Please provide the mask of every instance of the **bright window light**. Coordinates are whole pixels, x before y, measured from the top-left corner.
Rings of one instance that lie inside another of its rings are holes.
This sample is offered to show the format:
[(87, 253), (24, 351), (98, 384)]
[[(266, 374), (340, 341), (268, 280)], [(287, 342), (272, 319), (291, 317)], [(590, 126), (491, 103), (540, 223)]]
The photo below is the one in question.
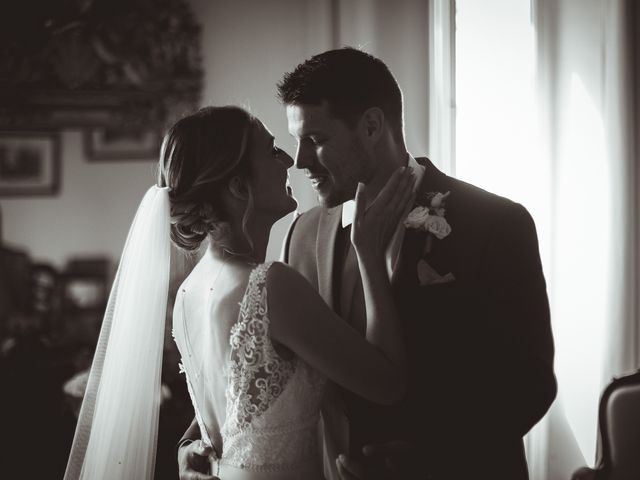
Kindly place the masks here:
[(538, 223), (547, 222), (543, 214), (549, 194), (546, 184), (548, 173), (547, 163), (539, 158), (538, 115), (535, 98), (535, 35), (530, 19), (530, 0), (456, 0), (456, 173), (458, 177), (495, 193), (506, 196), (525, 205), (531, 212)]

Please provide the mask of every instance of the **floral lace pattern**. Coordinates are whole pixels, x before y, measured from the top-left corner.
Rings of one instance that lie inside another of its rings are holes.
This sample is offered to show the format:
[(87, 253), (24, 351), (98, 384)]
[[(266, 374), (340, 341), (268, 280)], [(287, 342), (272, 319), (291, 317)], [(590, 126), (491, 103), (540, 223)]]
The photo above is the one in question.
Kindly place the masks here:
[(282, 359), (276, 352), (269, 337), (269, 320), (267, 309), (266, 273), (271, 263), (266, 263), (257, 267), (252, 271), (246, 293), (240, 307), (240, 319), (232, 328), (230, 337), (231, 353), (229, 383), (227, 394), (227, 422), (232, 422), (237, 430), (247, 429), (254, 418), (264, 413), (280, 395), (294, 371), (294, 363)]
[(231, 353), (227, 394), (227, 417), (221, 433), (224, 441), (224, 451), (220, 463), (255, 471), (289, 471), (318, 462), (317, 425), (321, 398), (325, 379), (296, 357), (289, 360), (283, 358), (276, 352), (269, 335), (270, 324), (267, 305), (266, 275), (271, 263), (265, 263), (255, 268), (251, 274), (246, 293), (241, 305), (239, 319), (232, 329), (230, 339)]

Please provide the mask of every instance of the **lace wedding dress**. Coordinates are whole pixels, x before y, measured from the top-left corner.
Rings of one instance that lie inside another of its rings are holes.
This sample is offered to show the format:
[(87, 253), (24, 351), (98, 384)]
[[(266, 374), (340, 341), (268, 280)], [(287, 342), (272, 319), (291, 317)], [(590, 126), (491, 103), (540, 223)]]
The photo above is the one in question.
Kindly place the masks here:
[(296, 356), (288, 359), (278, 354), (270, 339), (267, 300), (266, 275), (271, 263), (263, 263), (252, 269), (240, 306), (240, 313), (235, 323), (227, 324), (217, 320), (219, 305), (210, 299), (213, 288), (202, 288), (202, 282), (185, 280), (176, 298), (173, 323), (174, 337), (182, 358), (181, 368), (184, 372), (203, 442), (214, 447), (211, 472), (223, 480), (322, 479), (321, 452), (319, 448), (317, 427), (321, 400), (326, 383), (325, 379)]

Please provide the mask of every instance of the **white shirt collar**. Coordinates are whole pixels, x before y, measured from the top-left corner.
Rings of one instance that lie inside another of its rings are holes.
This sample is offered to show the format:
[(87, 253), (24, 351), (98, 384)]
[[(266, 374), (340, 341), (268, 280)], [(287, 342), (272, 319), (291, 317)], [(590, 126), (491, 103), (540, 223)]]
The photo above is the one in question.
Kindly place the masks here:
[[(355, 200), (348, 200), (342, 204), (342, 227), (344, 228), (352, 224), (355, 212)], [(419, 164), (411, 154), (408, 154), (408, 167), (412, 169), (415, 175), (414, 191), (418, 188), (422, 180), (423, 174), (424, 176), (425, 167)]]

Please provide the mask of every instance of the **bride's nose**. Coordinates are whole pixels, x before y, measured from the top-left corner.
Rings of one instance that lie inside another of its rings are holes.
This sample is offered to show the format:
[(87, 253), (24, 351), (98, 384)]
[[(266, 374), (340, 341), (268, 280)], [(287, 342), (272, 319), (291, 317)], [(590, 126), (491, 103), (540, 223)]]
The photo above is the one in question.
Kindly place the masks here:
[(286, 167), (284, 168), (288, 169), (294, 165), (294, 160), (288, 153), (284, 152), (283, 153), (280, 157), (282, 164)]

